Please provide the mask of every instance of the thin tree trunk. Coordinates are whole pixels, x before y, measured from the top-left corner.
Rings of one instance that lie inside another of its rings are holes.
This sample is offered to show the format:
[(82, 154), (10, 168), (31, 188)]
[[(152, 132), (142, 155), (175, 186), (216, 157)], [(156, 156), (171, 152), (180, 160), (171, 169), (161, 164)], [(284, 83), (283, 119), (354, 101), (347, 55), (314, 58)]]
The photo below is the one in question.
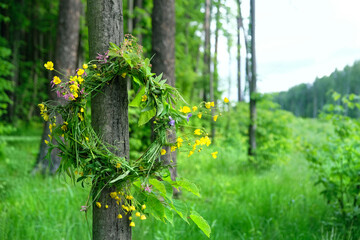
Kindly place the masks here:
[[(55, 68), (57, 69), (67, 76), (75, 72), (77, 61), (79, 35), (81, 0), (61, 0), (59, 7), (59, 20), (57, 32), (57, 39), (55, 53)], [(49, 132), (46, 128), (50, 125), (46, 121), (40, 146), (40, 151), (38, 155), (36, 167), (33, 172), (41, 171), (43, 173), (47, 171), (48, 161), (45, 157), (49, 147), (44, 142), (44, 140), (49, 140), (48, 136)], [(60, 164), (59, 149), (54, 149), (51, 154), (51, 158), (50, 173), (54, 174)], [(64, 103), (64, 99), (58, 97), (54, 91), (49, 90), (49, 94), (50, 100), (56, 101), (59, 105)], [(62, 123), (62, 119), (58, 115), (57, 122), (58, 125)]]
[[(154, 0), (154, 6), (152, 16), (152, 44), (154, 56), (152, 62), (152, 70), (158, 75), (163, 73), (163, 78), (166, 79), (168, 84), (175, 87), (175, 0)], [(162, 159), (167, 166), (168, 164), (171, 175), (171, 179), (175, 180), (177, 175), (176, 166), (176, 152), (171, 152), (169, 147), (164, 147), (167, 153)], [(176, 138), (176, 132), (173, 130), (168, 133), (168, 140), (174, 142)], [(180, 192), (174, 188), (174, 195), (177, 196)]]
[(128, 0), (128, 16), (127, 27), (128, 33), (132, 34), (133, 30), (133, 22), (134, 6), (134, 0)]
[(250, 0), (251, 22), (251, 79), (249, 88), (250, 92), (250, 114), (249, 137), (249, 148), (248, 152), (249, 156), (255, 156), (256, 146), (256, 119), (257, 115), (256, 108), (256, 82), (257, 78), (256, 71), (256, 63), (255, 40), (255, 0)]
[(242, 100), (241, 81), (241, 40), (240, 42), (241, 33), (240, 35), (242, 22), (241, 16), (241, 4), (240, 0), (237, 0), (238, 13), (237, 20), (237, 78), (238, 96), (238, 102), (241, 102)]
[[(115, 79), (108, 85), (103, 88), (101, 93), (92, 97), (91, 105), (92, 115), (92, 125), (97, 134), (106, 142), (117, 147), (117, 149), (114, 153), (129, 160), (129, 137), (128, 114), (128, 102), (127, 83), (125, 79), (120, 77)], [(123, 30), (123, 5), (121, 0), (88, 0), (88, 11), (89, 41), (89, 47), (90, 59), (94, 59), (98, 53), (102, 53), (106, 52), (109, 46), (109, 41), (119, 45), (123, 39), (124, 35)], [(104, 188), (97, 201), (108, 204), (108, 209), (100, 208), (96, 207), (94, 201), (93, 210), (93, 240), (117, 240), (131, 239), (131, 234), (130, 221), (121, 208), (115, 201), (111, 201), (109, 193), (116, 189), (111, 188)], [(121, 219), (116, 219), (119, 213), (125, 216)]]
[[(136, 38), (138, 39), (138, 43), (141, 44), (142, 44), (142, 36), (141, 29), (142, 27), (140, 26), (141, 16), (138, 14), (137, 13), (134, 19), (133, 20), (133, 29), (136, 30)], [(135, 0), (134, 5), (134, 12), (136, 13), (136, 9), (142, 9), (143, 7), (143, 0)]]
[[(208, 97), (207, 96), (207, 92), (209, 91), (207, 83), (207, 78), (210, 77), (211, 52), (210, 51), (210, 31), (211, 11), (211, 0), (205, 0), (205, 9), (204, 30), (205, 37), (204, 46), (204, 56), (203, 81), (203, 101), (207, 101)], [(212, 86), (210, 86), (211, 90)], [(212, 80), (211, 83), (209, 84), (212, 84)]]

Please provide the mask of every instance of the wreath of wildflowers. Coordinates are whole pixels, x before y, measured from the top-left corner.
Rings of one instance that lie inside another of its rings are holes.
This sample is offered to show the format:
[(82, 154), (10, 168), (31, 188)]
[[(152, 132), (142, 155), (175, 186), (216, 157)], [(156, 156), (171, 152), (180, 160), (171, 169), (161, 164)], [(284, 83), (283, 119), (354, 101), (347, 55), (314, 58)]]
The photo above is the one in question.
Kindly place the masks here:
[[(49, 122), (50, 133), (49, 140), (44, 140), (49, 146), (48, 159), (54, 147), (60, 150), (61, 163), (58, 172), (67, 174), (75, 182), (81, 182), (82, 186), (91, 185), (89, 196), (86, 205), (81, 207), (84, 212), (91, 204), (89, 202), (90, 196), (95, 196), (92, 200), (98, 208), (107, 208), (106, 203), (96, 202), (100, 192), (105, 187), (116, 187), (117, 191), (110, 193), (111, 198), (123, 207), (124, 212), (144, 220), (149, 214), (153, 215), (156, 219), (172, 223), (172, 217), (174, 212), (187, 222), (189, 217), (209, 237), (211, 230), (208, 224), (196, 211), (188, 209), (185, 203), (172, 198), (174, 188), (181, 188), (194, 194), (200, 196), (197, 186), (184, 178), (177, 178), (176, 181), (171, 180), (167, 167), (160, 159), (161, 155), (168, 154), (165, 147), (172, 152), (182, 149), (187, 152), (189, 157), (197, 152), (201, 152), (204, 146), (208, 146), (212, 143), (205, 129), (188, 126), (191, 117), (201, 118), (205, 114), (211, 115), (211, 111), (217, 111), (213, 102), (202, 102), (197, 106), (189, 107), (177, 89), (167, 84), (166, 79), (162, 79), (162, 74), (158, 76), (151, 72), (150, 60), (143, 57), (142, 48), (130, 34), (126, 36), (120, 47), (110, 42), (110, 49), (104, 54), (99, 54), (96, 58), (77, 70), (75, 76), (65, 76), (60, 72), (54, 69), (54, 64), (50, 61), (44, 64), (45, 68), (51, 71), (55, 71), (60, 76), (54, 76), (51, 85), (57, 96), (66, 100), (65, 104), (49, 101), (38, 105), (44, 120)], [(138, 124), (143, 125), (153, 119), (154, 140), (143, 154), (137, 159), (127, 159), (115, 155), (112, 150), (116, 150), (116, 147), (103, 142), (95, 132), (91, 125), (90, 119), (87, 114), (87, 103), (91, 94), (101, 94), (102, 87), (118, 77), (121, 82), (127, 76), (131, 78), (137, 91), (136, 95), (128, 106), (141, 108)], [(170, 140), (168, 133), (181, 127), (185, 127), (193, 133), (191, 140), (188, 134)], [(213, 152), (212, 157), (216, 159), (218, 152)], [(216, 121), (219, 115), (213, 115), (213, 121)], [(130, 226), (135, 227), (135, 222), (131, 221)], [(119, 213), (118, 218), (124, 217)], [(224, 98), (226, 104), (229, 99)], [(127, 196), (124, 192), (132, 194)], [(62, 121), (57, 120), (60, 116)]]

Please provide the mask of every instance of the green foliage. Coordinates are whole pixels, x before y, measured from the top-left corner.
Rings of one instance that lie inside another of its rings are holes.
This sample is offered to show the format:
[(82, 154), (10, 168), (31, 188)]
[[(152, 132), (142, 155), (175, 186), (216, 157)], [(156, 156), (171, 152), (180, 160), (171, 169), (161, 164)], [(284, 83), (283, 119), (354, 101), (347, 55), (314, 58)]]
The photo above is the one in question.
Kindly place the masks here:
[(342, 105), (346, 105), (351, 109), (357, 106), (360, 98), (358, 96), (352, 95), (341, 98), (341, 95), (337, 93), (332, 94), (334, 101), (342, 101), (337, 105), (325, 105), (321, 118), (330, 121), (334, 130), (332, 134), (329, 134), (326, 142), (322, 144), (307, 145), (307, 158), (318, 176), (316, 184), (320, 184), (324, 188), (321, 194), (325, 197), (327, 201), (333, 208), (335, 214), (340, 222), (347, 226), (356, 225), (359, 223), (360, 207), (359, 197), (360, 193), (360, 143), (360, 121), (343, 115), (345, 110)]

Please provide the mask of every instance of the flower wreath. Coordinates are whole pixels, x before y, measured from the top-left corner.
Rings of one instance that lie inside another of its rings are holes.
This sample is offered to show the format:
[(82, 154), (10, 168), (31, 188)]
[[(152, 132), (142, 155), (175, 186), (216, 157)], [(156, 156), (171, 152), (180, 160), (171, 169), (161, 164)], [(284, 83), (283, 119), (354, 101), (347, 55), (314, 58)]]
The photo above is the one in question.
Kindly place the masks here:
[[(162, 73), (158, 76), (151, 72), (150, 60), (142, 56), (142, 48), (130, 34), (126, 36), (120, 47), (110, 42), (109, 50), (103, 55), (99, 54), (95, 59), (84, 65), (82, 69), (78, 69), (75, 76), (68, 77), (63, 75), (69, 81), (63, 81), (56, 75), (51, 82), (53, 89), (58, 95), (66, 100), (66, 104), (58, 104), (52, 101), (39, 104), (41, 115), (45, 121), (49, 121), (50, 133), (49, 137), (50, 141), (44, 140), (49, 145), (48, 160), (54, 147), (60, 150), (61, 161), (58, 172), (67, 174), (73, 181), (91, 185), (89, 196), (95, 196), (92, 201), (96, 201), (99, 194), (104, 187), (116, 186), (117, 191), (110, 194), (111, 198), (124, 208), (125, 213), (131, 213), (143, 220), (151, 213), (156, 219), (172, 222), (173, 210), (188, 223), (188, 217), (192, 219), (208, 237), (211, 231), (206, 221), (195, 210), (189, 210), (184, 203), (172, 198), (173, 187), (189, 191), (200, 197), (199, 191), (195, 184), (183, 178), (179, 178), (175, 181), (171, 180), (166, 166), (160, 160), (160, 156), (167, 154), (164, 146), (170, 147), (171, 152), (190, 146), (189, 157), (197, 151), (201, 152), (203, 146), (209, 146), (212, 142), (203, 128), (194, 129), (195, 140), (179, 137), (173, 141), (168, 140), (168, 131), (174, 131), (181, 126), (187, 125), (193, 114), (200, 118), (205, 114), (210, 114), (212, 110), (216, 111), (213, 102), (204, 102), (191, 108), (187, 106), (185, 101), (179, 92), (173, 87), (165, 83), (167, 79), (162, 79)], [(90, 94), (101, 94), (102, 87), (120, 75), (124, 79), (127, 75), (131, 78), (138, 89), (136, 96), (128, 106), (139, 107), (141, 111), (138, 124), (143, 125), (153, 119), (154, 140), (143, 154), (137, 160), (127, 159), (115, 155), (111, 150), (116, 150), (115, 146), (104, 143), (94, 130), (89, 119), (86, 114), (87, 104)], [(53, 63), (49, 61), (44, 66), (49, 70), (62, 74), (54, 69)], [(96, 202), (96, 207), (108, 208), (104, 203)], [(60, 116), (63, 124), (58, 124), (55, 116)], [(180, 102), (185, 103), (179, 110), (175, 108)], [(81, 210), (85, 210), (91, 205), (87, 203)], [(217, 152), (212, 152), (212, 157), (217, 158)], [(214, 115), (212, 120), (217, 121), (218, 115)], [(131, 221), (130, 226), (135, 226), (135, 222)], [(134, 194), (127, 195), (123, 192)]]

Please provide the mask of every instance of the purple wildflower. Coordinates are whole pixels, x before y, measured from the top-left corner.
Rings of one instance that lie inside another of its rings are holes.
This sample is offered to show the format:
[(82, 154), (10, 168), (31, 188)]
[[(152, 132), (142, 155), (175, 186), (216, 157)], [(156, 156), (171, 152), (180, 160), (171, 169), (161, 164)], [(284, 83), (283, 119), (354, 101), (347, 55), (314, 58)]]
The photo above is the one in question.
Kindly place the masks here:
[(79, 211), (87, 211), (87, 206), (81, 206), (81, 210)]
[(189, 113), (187, 117), (187, 118), (188, 123), (191, 116), (192, 118), (192, 113)]
[(108, 51), (103, 55), (102, 55), (98, 53), (96, 54), (99, 55), (95, 58), (98, 60), (104, 61), (101, 63), (107, 63), (107, 59), (110, 57), (108, 55), (109, 51)]
[(152, 189), (152, 186), (146, 185), (145, 190), (146, 191), (150, 193), (151, 193)]
[(60, 98), (60, 95), (61, 97), (60, 91), (56, 91), (57, 97)]
[(169, 120), (170, 120), (168, 124), (171, 126), (174, 126), (175, 124), (175, 120), (171, 118), (173, 117), (169, 116)]

